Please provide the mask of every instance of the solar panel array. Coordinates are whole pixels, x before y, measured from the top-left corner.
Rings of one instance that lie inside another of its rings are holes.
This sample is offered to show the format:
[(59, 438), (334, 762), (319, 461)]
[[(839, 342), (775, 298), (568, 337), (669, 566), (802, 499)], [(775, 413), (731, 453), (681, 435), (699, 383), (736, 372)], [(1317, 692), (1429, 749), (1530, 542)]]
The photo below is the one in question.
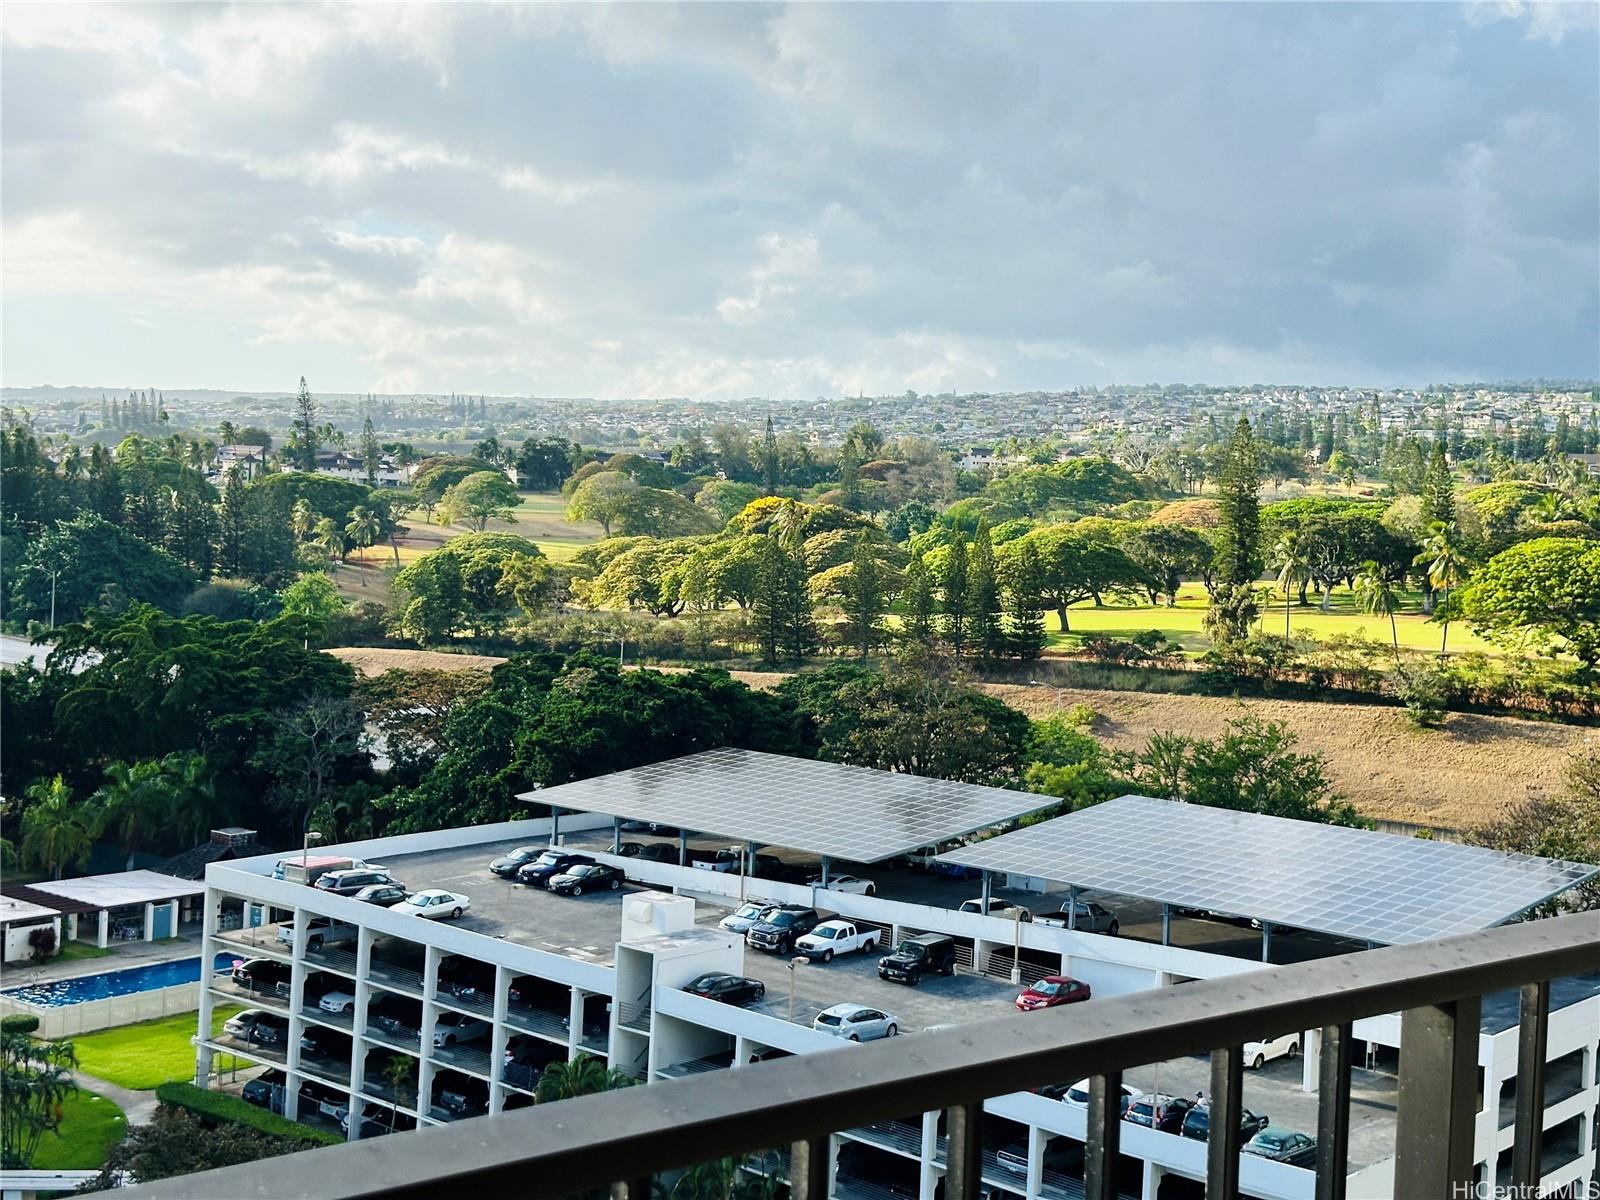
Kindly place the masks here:
[(872, 863), (913, 851), (1053, 805), (1054, 799), (1034, 794), (736, 749), (718, 749), (526, 794), (521, 798), (571, 811), (595, 812), (631, 820), (643, 820), (756, 844), (798, 850), (848, 862)]
[(1401, 944), (1492, 927), (1600, 872), (1597, 867), (1486, 849), (1137, 796), (1126, 796), (940, 855), (941, 859), (971, 867), (1041, 878), (1068, 885), (1382, 944)]

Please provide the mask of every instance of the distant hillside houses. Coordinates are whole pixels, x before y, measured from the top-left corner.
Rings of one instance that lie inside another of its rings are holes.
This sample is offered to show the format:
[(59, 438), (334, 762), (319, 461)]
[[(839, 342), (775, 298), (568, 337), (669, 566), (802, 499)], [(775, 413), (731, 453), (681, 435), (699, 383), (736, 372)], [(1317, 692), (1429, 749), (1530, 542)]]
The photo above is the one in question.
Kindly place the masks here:
[[(318, 450), (316, 473), (345, 480), (364, 483), (367, 478), (367, 472), (361, 455), (342, 450), (324, 451)], [(389, 455), (381, 455), (374, 476), (378, 487), (400, 487), (408, 484), (415, 469), (414, 465), (400, 466)]]

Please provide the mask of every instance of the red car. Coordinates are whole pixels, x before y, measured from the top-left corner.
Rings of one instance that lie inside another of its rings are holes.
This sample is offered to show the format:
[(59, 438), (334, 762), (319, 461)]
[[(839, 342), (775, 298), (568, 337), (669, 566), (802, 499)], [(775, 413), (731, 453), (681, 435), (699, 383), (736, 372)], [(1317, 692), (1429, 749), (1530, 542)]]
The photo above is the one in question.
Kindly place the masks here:
[(1015, 1006), (1020, 1012), (1053, 1007), (1091, 999), (1091, 988), (1089, 984), (1064, 976), (1048, 976), (1041, 979), (1021, 993), (1015, 1000)]

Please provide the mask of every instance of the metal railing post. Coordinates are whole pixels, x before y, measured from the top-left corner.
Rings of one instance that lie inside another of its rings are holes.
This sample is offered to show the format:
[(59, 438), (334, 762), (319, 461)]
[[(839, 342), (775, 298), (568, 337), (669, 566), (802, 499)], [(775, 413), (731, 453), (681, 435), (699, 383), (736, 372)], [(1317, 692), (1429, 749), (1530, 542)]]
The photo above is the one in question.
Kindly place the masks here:
[(1087, 1116), (1087, 1135), (1084, 1166), (1086, 1200), (1115, 1200), (1117, 1193), (1117, 1168), (1120, 1145), (1122, 1072), (1091, 1077)]
[(831, 1136), (824, 1136), (792, 1143), (790, 1159), (790, 1200), (828, 1200), (831, 1150)]
[(1547, 1043), (1548, 1039), (1550, 984), (1544, 981), (1524, 985), (1520, 991), (1520, 1018), (1511, 1189), (1524, 1189), (1528, 1195), (1535, 1195), (1541, 1174)]
[(1207, 1142), (1207, 1180), (1206, 1195), (1209, 1200), (1236, 1200), (1239, 1194), (1239, 1140), (1242, 1118), (1243, 1059), (1241, 1045), (1213, 1050), (1210, 1057), (1210, 1094)]
[(1318, 1130), (1315, 1193), (1316, 1200), (1345, 1200), (1348, 1165), (1348, 1149), (1352, 1042), (1352, 1024), (1346, 1023), (1322, 1028), (1320, 1039)]
[(1439, 1004), (1409, 1009), (1402, 1014), (1397, 1110), (1394, 1191), (1396, 1196), (1445, 1197), (1464, 1194), (1474, 1181), (1474, 1116), (1476, 1111), (1478, 1074), (1477, 1055), (1482, 997), (1472, 996)]
[(947, 1129), (948, 1163), (944, 1200), (977, 1200), (981, 1190), (982, 1156), (982, 1102), (976, 1101), (951, 1107), (947, 1111)]

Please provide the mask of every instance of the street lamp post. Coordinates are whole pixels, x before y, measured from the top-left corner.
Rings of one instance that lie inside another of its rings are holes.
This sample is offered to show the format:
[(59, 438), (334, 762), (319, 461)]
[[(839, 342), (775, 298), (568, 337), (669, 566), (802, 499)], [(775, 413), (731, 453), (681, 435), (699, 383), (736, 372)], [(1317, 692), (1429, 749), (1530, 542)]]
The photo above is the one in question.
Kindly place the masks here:
[(53, 632), (56, 621), (56, 595), (59, 570), (50, 568), (40, 564), (34, 564), (34, 569), (47, 573), (51, 580), (51, 592), (49, 630)]
[(309, 829), (309, 819), (303, 843), (302, 868), (303, 882), (310, 882), (304, 878), (308, 872), (309, 847), (311, 843), (322, 839), (322, 834)]

